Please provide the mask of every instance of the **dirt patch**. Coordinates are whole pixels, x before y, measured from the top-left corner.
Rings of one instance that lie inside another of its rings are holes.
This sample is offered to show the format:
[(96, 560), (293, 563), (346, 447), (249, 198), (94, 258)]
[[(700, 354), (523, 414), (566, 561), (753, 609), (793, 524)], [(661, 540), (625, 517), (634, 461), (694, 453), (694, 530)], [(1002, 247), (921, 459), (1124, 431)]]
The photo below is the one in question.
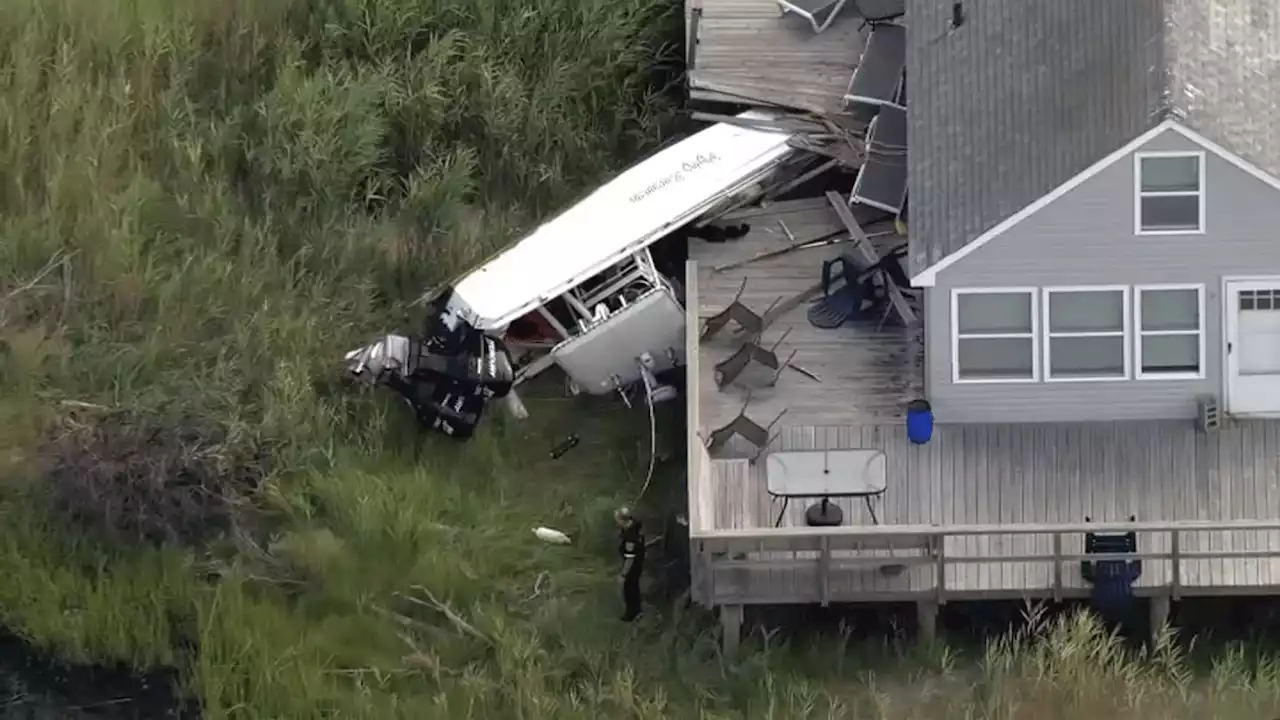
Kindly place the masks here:
[(271, 455), (261, 443), (231, 438), (224, 428), (211, 423), (181, 419), (173, 422), (133, 413), (116, 413), (67, 420), (50, 441), (44, 456), (49, 459), (53, 510), (57, 515), (112, 542), (137, 544), (199, 546), (251, 523), (256, 515), (252, 499), (271, 467)]

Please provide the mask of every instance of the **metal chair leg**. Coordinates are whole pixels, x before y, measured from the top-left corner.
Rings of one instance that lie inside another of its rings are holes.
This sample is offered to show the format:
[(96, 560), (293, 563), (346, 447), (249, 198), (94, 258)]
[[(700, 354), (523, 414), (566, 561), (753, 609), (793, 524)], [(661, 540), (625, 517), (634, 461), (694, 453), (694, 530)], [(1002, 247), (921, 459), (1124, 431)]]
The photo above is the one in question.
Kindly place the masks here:
[(872, 503), (872, 496), (867, 494), (864, 498), (864, 503), (873, 521), (874, 526), (880, 524)]

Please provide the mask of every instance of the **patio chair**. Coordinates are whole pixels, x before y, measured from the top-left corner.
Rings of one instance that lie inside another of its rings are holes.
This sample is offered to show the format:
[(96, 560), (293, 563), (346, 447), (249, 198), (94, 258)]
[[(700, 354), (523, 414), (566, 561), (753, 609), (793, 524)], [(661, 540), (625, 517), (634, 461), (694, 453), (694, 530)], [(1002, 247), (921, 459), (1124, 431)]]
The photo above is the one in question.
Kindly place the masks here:
[[(823, 262), (822, 269), (822, 295), (811, 304), (807, 312), (807, 318), (813, 326), (822, 329), (834, 329), (861, 316), (864, 304), (872, 290), (862, 277), (869, 270), (850, 255), (845, 254)], [(832, 276), (838, 264), (841, 274)], [(839, 286), (836, 281), (843, 281)]]
[(901, 213), (907, 197), (907, 115), (905, 107), (894, 104), (884, 104), (871, 122), (866, 135), (866, 160), (856, 177), (850, 196), (851, 203), (874, 207), (892, 215)]
[(739, 325), (746, 334), (748, 339), (754, 339), (759, 337), (771, 322), (768, 318), (769, 314), (782, 298), (777, 299), (761, 314), (756, 313), (741, 302), (741, 297), (747, 285), (747, 279), (744, 278), (739, 289), (731, 303), (723, 310), (706, 320), (700, 336), (700, 340), (709, 340), (732, 321)]
[(812, 28), (815, 34), (821, 33), (832, 23), (846, 3), (846, 0), (777, 0), (781, 14), (793, 13), (807, 20)]
[(785, 408), (766, 426), (761, 426), (745, 415), (752, 395), (749, 391), (740, 412), (727, 424), (712, 432), (706, 443), (708, 453), (714, 453), (723, 447), (736, 435), (741, 436), (756, 449), (748, 459), (752, 464), (760, 457), (777, 436), (770, 432), (786, 412)]
[(906, 56), (906, 27), (895, 23), (874, 24), (843, 99), (844, 109), (848, 110), (854, 105), (877, 107), (894, 102), (900, 95), (901, 88), (905, 82)]
[(761, 347), (754, 338), (748, 339), (731, 355), (714, 366), (714, 378), (718, 388), (722, 390), (737, 379), (753, 360), (773, 370), (774, 374), (768, 386), (775, 385), (783, 370), (796, 355), (795, 349), (785, 361), (780, 361), (775, 352), (793, 328), (788, 328), (778, 340), (769, 348)]

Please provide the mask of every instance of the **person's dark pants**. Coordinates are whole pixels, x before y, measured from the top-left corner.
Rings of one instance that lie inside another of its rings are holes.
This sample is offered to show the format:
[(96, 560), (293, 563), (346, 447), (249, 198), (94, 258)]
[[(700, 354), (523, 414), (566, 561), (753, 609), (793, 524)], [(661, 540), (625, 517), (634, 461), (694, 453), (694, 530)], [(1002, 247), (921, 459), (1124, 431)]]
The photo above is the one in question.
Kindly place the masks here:
[(625, 613), (622, 620), (628, 621), (633, 620), (641, 613), (641, 592), (640, 587), (641, 571), (637, 568), (624, 575), (623, 586), (623, 596), (625, 607)]

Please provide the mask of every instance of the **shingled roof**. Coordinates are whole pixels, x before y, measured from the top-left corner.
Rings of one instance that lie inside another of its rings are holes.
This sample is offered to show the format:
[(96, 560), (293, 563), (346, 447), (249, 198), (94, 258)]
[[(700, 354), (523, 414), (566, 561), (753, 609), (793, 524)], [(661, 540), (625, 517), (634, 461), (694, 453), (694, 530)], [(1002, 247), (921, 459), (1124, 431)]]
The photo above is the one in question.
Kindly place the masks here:
[(911, 202), (910, 273), (918, 274), (1164, 120), (1175, 119), (1273, 175), (1280, 176), (1280, 5), (1276, 0), (964, 0), (964, 23), (953, 29), (951, 0), (912, 0), (908, 3), (909, 191)]

